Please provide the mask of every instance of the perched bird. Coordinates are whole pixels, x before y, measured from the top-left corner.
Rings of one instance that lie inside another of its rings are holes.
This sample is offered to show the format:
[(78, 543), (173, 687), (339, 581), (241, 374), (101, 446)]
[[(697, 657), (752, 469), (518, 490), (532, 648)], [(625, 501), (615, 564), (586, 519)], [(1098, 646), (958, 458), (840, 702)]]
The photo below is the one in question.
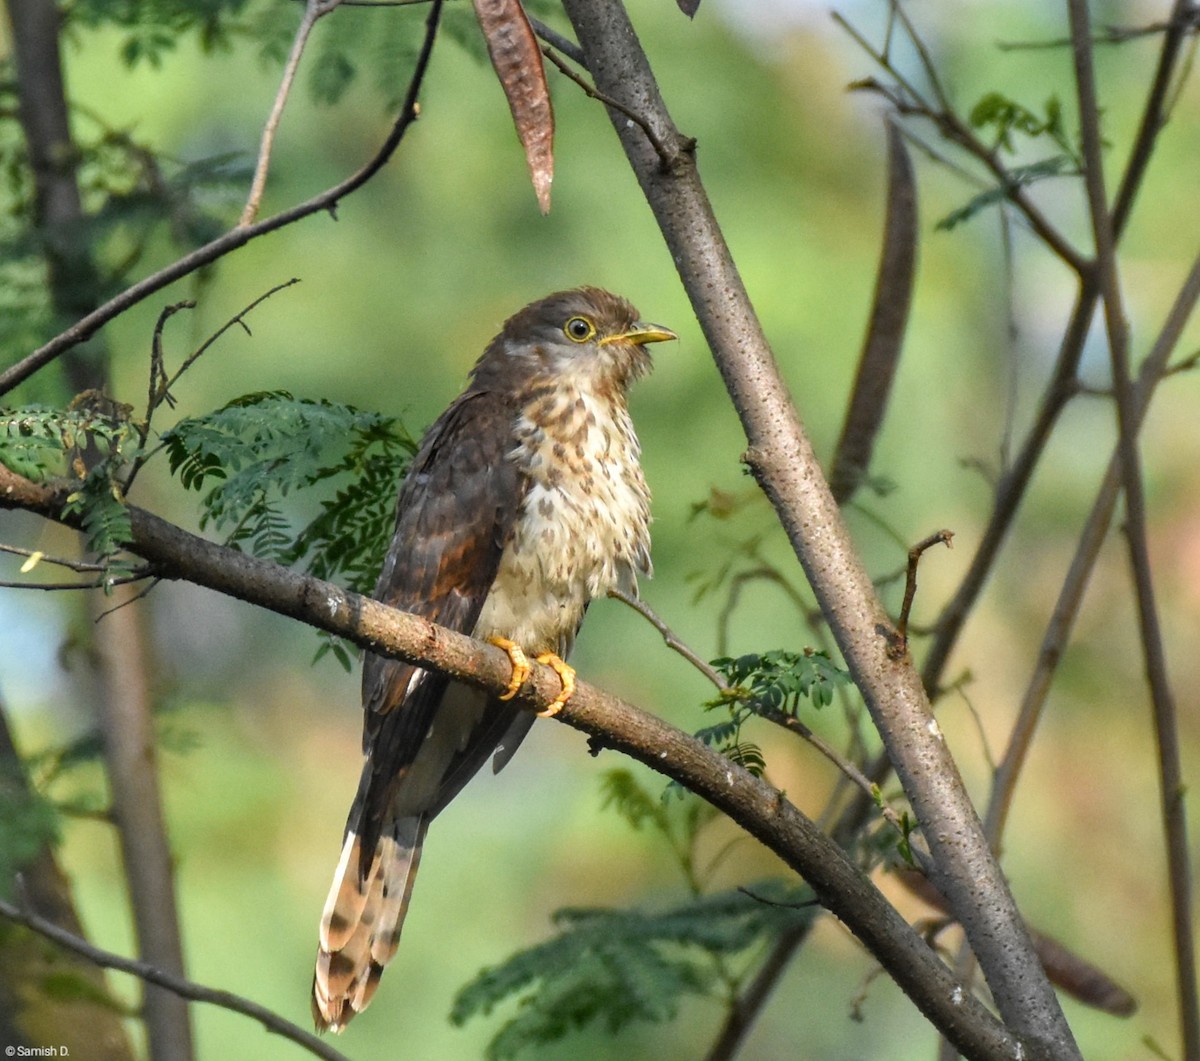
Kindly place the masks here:
[(511, 316), (477, 362), (465, 390), (427, 431), (398, 495), (396, 530), (375, 590), (377, 600), (507, 648), (515, 671), (507, 693), (497, 698), (428, 670), (366, 653), (363, 672), (365, 766), (348, 819), (342, 853), (321, 919), (312, 1006), (318, 1030), (339, 1030), (368, 1004), (397, 947), (428, 825), (493, 753), (496, 771), (511, 758), (534, 718), (508, 703), (530, 672), (525, 650), (557, 669), (563, 690), (546, 714), (558, 710), (574, 689), (574, 672), (564, 663), (589, 602), (613, 588), (635, 593), (637, 573), (650, 574), (648, 490), (639, 462), (640, 446), (626, 405), (627, 388), (651, 367), (646, 344), (677, 338), (671, 330), (642, 322), (628, 301), (599, 289), (586, 287), (550, 295)]

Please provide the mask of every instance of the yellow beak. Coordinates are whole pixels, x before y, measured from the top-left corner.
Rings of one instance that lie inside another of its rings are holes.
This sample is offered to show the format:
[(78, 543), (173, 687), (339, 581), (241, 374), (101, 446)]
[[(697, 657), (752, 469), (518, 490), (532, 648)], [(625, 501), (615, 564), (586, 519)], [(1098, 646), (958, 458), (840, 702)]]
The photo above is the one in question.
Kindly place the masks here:
[(624, 333), (605, 337), (599, 340), (600, 345), (621, 341), (638, 345), (679, 339), (677, 334), (669, 329), (659, 325), (638, 323), (631, 329)]

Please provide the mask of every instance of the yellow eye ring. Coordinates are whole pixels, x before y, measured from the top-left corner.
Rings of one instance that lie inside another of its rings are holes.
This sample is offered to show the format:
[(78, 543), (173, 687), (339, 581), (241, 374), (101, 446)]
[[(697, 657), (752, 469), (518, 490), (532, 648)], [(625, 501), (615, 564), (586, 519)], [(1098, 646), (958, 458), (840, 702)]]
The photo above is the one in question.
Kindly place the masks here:
[(567, 321), (563, 327), (564, 334), (572, 341), (578, 343), (583, 343), (588, 341), (596, 335), (596, 329), (593, 323), (585, 317), (579, 316), (574, 316)]

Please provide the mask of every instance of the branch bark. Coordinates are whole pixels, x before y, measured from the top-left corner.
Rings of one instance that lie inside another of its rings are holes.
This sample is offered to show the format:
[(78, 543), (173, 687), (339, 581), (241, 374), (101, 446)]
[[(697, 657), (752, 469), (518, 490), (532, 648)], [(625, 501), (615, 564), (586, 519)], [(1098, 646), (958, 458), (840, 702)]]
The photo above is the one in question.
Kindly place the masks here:
[[(823, 904), (858, 937), (935, 1026), (968, 1057), (988, 1059), (1015, 1058), (1023, 1047), (972, 994), (955, 981), (943, 962), (912, 929), (847, 855), (778, 791), (683, 732), (582, 682), (556, 718), (598, 739), (601, 746), (623, 752), (698, 793), (775, 852), (808, 882)], [(129, 506), (134, 536), (130, 549), (154, 565), (159, 578), (187, 580), (347, 638), (378, 653), (435, 668), (460, 680), (497, 694), (507, 689), (512, 667), (504, 651), (332, 585), (199, 538), (143, 510)], [(52, 487), (35, 484), (0, 466), (0, 507), (26, 509), (70, 526), (77, 524), (60, 516), (62, 495)], [(523, 707), (541, 711), (555, 699), (562, 685), (554, 670), (541, 664), (518, 696)]]
[(891, 660), (886, 649), (895, 632), (854, 549), (713, 214), (686, 140), (673, 125), (629, 19), (619, 0), (563, 0), (599, 90), (645, 116), (670, 154), (664, 162), (643, 133), (610, 108), (609, 115), (663, 234), (750, 443), (744, 459), (773, 504), (878, 729), (938, 867), (938, 884), (965, 930), (1006, 1024), (1020, 1039), (1027, 1058), (1078, 1058), (1078, 1049), (947, 748), (910, 659)]

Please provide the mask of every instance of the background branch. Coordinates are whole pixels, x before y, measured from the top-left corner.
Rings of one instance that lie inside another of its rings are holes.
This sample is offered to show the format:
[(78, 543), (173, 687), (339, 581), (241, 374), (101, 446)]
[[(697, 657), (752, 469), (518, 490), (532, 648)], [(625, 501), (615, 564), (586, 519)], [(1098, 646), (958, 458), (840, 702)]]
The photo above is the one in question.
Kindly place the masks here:
[(346, 1057), (327, 1043), (269, 1010), (232, 992), (210, 988), (161, 970), (146, 962), (128, 959), (97, 947), (30, 911), (22, 909), (6, 901), (0, 900), (0, 915), (17, 924), (23, 925), (71, 952), (98, 966), (127, 973), (186, 1000), (206, 1002), (255, 1019), (268, 1030), (298, 1044), (314, 1055), (329, 1061), (347, 1061)]
[(150, 295), (204, 266), (214, 262), (258, 237), (285, 227), (313, 214), (332, 209), (345, 197), (364, 185), (387, 163), (418, 114), (417, 98), (427, 70), (440, 18), (442, 0), (432, 0), (425, 35), (404, 101), (388, 135), (375, 155), (355, 173), (318, 195), (254, 224), (239, 226), (131, 286), (93, 311), (87, 313), (60, 334), (0, 374), (0, 396), (6, 393), (67, 351), (92, 336), (98, 329)]
[(1126, 516), (1124, 528), (1137, 603), (1138, 621), (1157, 744), (1162, 821), (1166, 839), (1183, 1055), (1191, 1061), (1200, 1060), (1200, 979), (1197, 975), (1188, 832), (1176, 704), (1168, 672), (1150, 562), (1145, 493), (1137, 436), (1140, 420), (1129, 354), (1129, 330), (1117, 267), (1115, 230), (1108, 206), (1103, 169), (1103, 147), (1090, 35), (1090, 18), (1086, 0), (1068, 0), (1087, 189), (1111, 362), (1118, 427), (1118, 451)]

